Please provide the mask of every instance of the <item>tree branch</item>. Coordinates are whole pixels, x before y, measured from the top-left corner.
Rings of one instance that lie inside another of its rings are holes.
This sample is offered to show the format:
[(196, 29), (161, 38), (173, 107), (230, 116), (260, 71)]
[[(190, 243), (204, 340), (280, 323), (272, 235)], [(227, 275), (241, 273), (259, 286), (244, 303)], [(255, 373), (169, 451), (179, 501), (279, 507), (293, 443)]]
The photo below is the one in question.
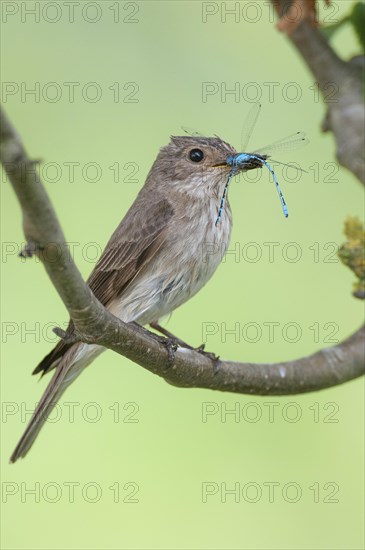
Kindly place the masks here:
[[(48, 196), (36, 171), (35, 164), (28, 158), (21, 141), (8, 119), (1, 109), (1, 121), (0, 159), (22, 207), (24, 232), (28, 243), (26, 254), (37, 254), (42, 261), (52, 282), (64, 303), (75, 324), (78, 341), (98, 344), (115, 351), (176, 386), (207, 388), (217, 390), (260, 395), (286, 395), (318, 390), (346, 382), (364, 374), (364, 327), (339, 345), (318, 352), (306, 358), (275, 364), (258, 364), (223, 361), (216, 362), (206, 355), (190, 349), (177, 348), (172, 365), (165, 338), (159, 337), (134, 323), (126, 324), (115, 317), (96, 299), (82, 278), (69, 253), (64, 235)], [(47, 254), (47, 250), (56, 248), (58, 253), (56, 258)]]
[[(364, 74), (364, 56), (358, 56), (347, 62), (340, 59), (330, 45), (319, 27), (315, 25), (304, 9), (302, 13), (305, 17), (296, 24), (293, 29), (289, 24), (285, 24), (285, 18), (292, 4), (292, 0), (272, 0), (281, 18), (279, 28), (287, 31), (292, 42), (302, 56), (315, 79), (327, 105), (327, 113), (322, 125), (322, 131), (332, 131), (335, 137), (337, 149), (336, 153), (339, 163), (351, 171), (365, 186), (365, 136), (364, 131), (365, 121), (364, 88), (363, 80)], [(306, 1), (310, 4), (307, 0), (302, 0), (302, 5)]]

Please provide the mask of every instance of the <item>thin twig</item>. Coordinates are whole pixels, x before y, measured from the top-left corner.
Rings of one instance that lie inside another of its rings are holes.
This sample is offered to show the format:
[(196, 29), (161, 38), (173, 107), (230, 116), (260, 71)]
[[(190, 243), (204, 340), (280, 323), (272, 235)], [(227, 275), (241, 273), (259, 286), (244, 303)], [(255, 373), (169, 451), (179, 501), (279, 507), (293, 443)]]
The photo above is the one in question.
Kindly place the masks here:
[[(336, 153), (339, 163), (350, 171), (365, 185), (365, 134), (364, 130), (365, 122), (364, 87), (364, 56), (357, 56), (348, 61), (342, 60), (333, 49), (318, 26), (314, 25), (311, 19), (307, 17), (299, 21), (293, 30), (289, 32), (288, 36), (301, 55), (313, 75), (327, 107), (327, 112), (322, 125), (322, 131), (332, 131), (336, 142)], [(284, 20), (291, 4), (290, 0), (271, 0), (280, 15)]]

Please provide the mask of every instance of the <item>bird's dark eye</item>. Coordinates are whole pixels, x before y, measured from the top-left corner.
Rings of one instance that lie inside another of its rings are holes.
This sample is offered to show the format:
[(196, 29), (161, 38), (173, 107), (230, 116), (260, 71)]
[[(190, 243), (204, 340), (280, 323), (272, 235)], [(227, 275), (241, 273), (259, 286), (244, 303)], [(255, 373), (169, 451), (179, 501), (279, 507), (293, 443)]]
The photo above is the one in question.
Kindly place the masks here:
[(204, 154), (202, 150), (198, 149), (192, 149), (189, 154), (189, 157), (191, 161), (196, 162), (200, 162), (203, 160), (204, 156)]

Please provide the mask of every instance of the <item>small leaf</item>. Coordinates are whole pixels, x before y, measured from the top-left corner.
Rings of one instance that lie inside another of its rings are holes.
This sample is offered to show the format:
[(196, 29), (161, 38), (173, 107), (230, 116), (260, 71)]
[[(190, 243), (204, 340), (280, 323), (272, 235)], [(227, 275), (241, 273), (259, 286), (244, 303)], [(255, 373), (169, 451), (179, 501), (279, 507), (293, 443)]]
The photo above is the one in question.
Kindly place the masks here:
[(330, 40), (333, 36), (342, 26), (350, 21), (350, 16), (345, 16), (344, 18), (337, 22), (326, 26), (321, 29), (323, 34), (325, 35), (328, 40)]
[(344, 232), (348, 240), (339, 248), (338, 255), (343, 264), (353, 271), (358, 279), (358, 281), (354, 284), (353, 295), (361, 299), (365, 299), (365, 232), (364, 227), (358, 218), (354, 217), (355, 218), (350, 217), (345, 222), (345, 227)]
[(365, 6), (362, 2), (358, 2), (354, 7), (352, 13), (350, 17), (350, 21), (353, 26), (359, 40), (359, 41), (365, 51)]

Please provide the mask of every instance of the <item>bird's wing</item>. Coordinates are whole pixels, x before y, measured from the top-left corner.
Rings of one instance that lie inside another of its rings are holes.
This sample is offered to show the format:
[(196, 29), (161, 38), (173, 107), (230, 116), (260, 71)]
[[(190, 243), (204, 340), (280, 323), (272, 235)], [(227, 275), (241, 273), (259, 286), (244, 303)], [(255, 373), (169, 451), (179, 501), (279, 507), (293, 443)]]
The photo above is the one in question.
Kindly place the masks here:
[[(87, 281), (88, 285), (98, 300), (105, 306), (111, 301), (122, 294), (129, 284), (150, 261), (165, 241), (167, 232), (167, 226), (173, 215), (174, 211), (170, 202), (165, 198), (151, 197), (147, 206), (145, 201), (137, 199), (110, 239), (103, 253)], [(56, 367), (63, 355), (72, 346), (61, 339), (56, 346), (41, 362), (32, 373), (36, 374), (42, 371), (43, 375)], [(74, 330), (73, 322), (70, 321), (67, 331), (68, 336), (72, 334)]]
[(143, 268), (150, 262), (165, 240), (167, 232), (167, 225), (173, 215), (174, 210), (170, 202), (166, 199), (162, 199), (143, 206), (148, 209), (143, 212), (138, 208), (133, 207), (128, 213), (116, 230), (90, 276), (87, 282), (96, 297), (106, 307), (110, 301), (120, 295)]

